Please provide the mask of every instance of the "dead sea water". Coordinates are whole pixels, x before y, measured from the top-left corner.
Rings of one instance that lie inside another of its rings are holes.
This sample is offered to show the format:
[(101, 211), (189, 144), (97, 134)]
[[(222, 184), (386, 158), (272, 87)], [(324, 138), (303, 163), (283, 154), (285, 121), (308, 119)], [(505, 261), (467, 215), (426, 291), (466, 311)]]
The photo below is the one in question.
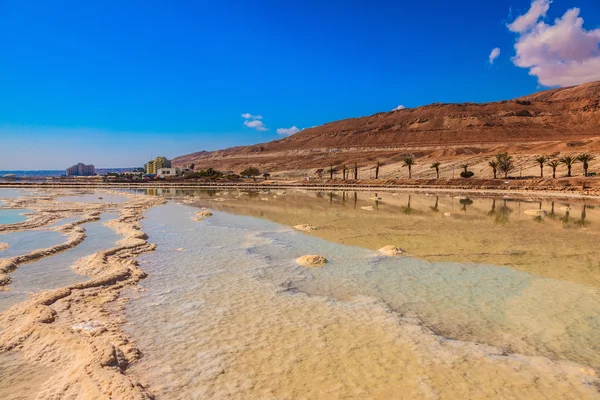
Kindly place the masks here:
[[(156, 251), (137, 257), (148, 278), (121, 292), (130, 302), (107, 295), (110, 306), (103, 312), (90, 313), (91, 307), (104, 299), (95, 297), (96, 290), (82, 289), (73, 303), (51, 305), (61, 318), (43, 325), (42, 333), (59, 329), (71, 311), (81, 312), (75, 323), (93, 326), (94, 318), (102, 319), (95, 344), (109, 339), (122, 322), (144, 357), (128, 365), (120, 377), (141, 383), (160, 399), (252, 398), (269, 399), (391, 399), (568, 399), (599, 398), (600, 259), (597, 245), (600, 233), (600, 210), (592, 201), (432, 194), (281, 191), (195, 191), (169, 189), (145, 193), (170, 197), (176, 200), (147, 210), (141, 228), (157, 246)], [(103, 223), (118, 216), (113, 211), (117, 209), (125, 219), (136, 199), (108, 192), (76, 192), (77, 196), (64, 196), (65, 191), (45, 191), (46, 199), (59, 197), (59, 209), (69, 202), (116, 203), (127, 197), (132, 203), (103, 206), (101, 221), (83, 224), (88, 237), (75, 248), (20, 266), (9, 275), (13, 279), (8, 292), (0, 292), (0, 312), (40, 290), (55, 288), (89, 279), (72, 271), (75, 260), (112, 247), (121, 237)], [(40, 390), (53, 371), (23, 352), (1, 352), (0, 397), (24, 398), (45, 397)], [(49, 226), (4, 234), (14, 255), (59, 239), (43, 230), (81, 218), (77, 210)], [(310, 254), (322, 255), (330, 261), (316, 269), (297, 265), (298, 257)], [(385, 257), (376, 250), (391, 244), (404, 250), (402, 257)], [(213, 212), (198, 221), (198, 207), (207, 207)], [(289, 228), (298, 225), (312, 228), (302, 232)], [(85, 335), (76, 340), (83, 346), (88, 340)], [(44, 343), (43, 335), (33, 341)]]
[[(46, 258), (19, 266), (11, 275), (12, 282), (9, 291), (0, 292), (0, 312), (21, 301), (25, 300), (29, 294), (43, 290), (59, 288), (73, 283), (85, 281), (88, 277), (76, 273), (72, 268), (73, 264), (79, 259), (93, 254), (99, 251), (114, 247), (121, 236), (117, 235), (111, 228), (105, 226), (104, 223), (118, 216), (114, 213), (101, 214), (99, 221), (86, 223), (82, 225), (86, 232), (86, 239), (76, 247)], [(8, 249), (16, 253), (22, 254), (24, 250), (20, 244), (29, 248), (29, 241), (20, 243)], [(38, 248), (45, 248), (45, 243), (40, 242)], [(37, 231), (28, 231), (32, 233)], [(4, 251), (0, 255), (3, 256)]]
[[(148, 211), (143, 227), (159, 250), (141, 257), (142, 268), (151, 276), (141, 283), (145, 291), (131, 295), (134, 300), (128, 305), (128, 327), (145, 356), (131, 371), (146, 378), (160, 398), (509, 398), (576, 398), (597, 396), (598, 392), (587, 380), (594, 378), (599, 359), (600, 340), (597, 334), (600, 314), (600, 294), (595, 287), (543, 277), (502, 266), (477, 263), (433, 262), (411, 257), (384, 257), (368, 249), (326, 241), (265, 220), (220, 212), (201, 222), (192, 219), (197, 209), (172, 203)], [(296, 264), (294, 259), (305, 254), (321, 254), (331, 262), (320, 269), (307, 269)]]

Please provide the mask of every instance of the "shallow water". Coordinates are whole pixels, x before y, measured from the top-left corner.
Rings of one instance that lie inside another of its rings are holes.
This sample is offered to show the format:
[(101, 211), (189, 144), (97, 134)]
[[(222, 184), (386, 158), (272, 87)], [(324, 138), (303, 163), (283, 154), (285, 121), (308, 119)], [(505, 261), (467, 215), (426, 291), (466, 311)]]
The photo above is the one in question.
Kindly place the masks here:
[[(124, 292), (131, 298), (126, 311), (126, 327), (145, 356), (126, 371), (140, 378), (160, 399), (249, 398), (272, 399), (276, 398), (553, 399), (600, 398), (594, 377), (600, 367), (600, 284), (600, 208), (588, 201), (458, 197), (379, 193), (276, 191), (247, 192), (225, 191), (188, 191), (180, 189), (148, 192), (212, 209), (215, 215), (200, 222), (194, 219), (197, 208), (172, 202), (149, 210), (141, 224), (158, 250), (139, 256), (141, 268), (150, 274), (139, 286)], [(102, 214), (102, 221), (85, 224), (87, 239), (76, 248), (30, 264), (24, 264), (11, 274), (11, 292), (0, 292), (0, 311), (27, 298), (29, 293), (87, 280), (70, 268), (77, 259), (114, 246), (120, 237), (101, 223), (116, 214)], [(325, 267), (308, 269), (295, 264), (296, 257), (315, 253), (330, 259)], [(406, 249), (405, 257), (382, 257), (376, 250), (389, 243)], [(67, 201), (112, 202), (110, 196), (95, 194), (62, 197)], [(32, 389), (15, 378), (27, 398), (44, 376), (44, 371), (31, 369)], [(28, 372), (31, 366), (19, 359), (7, 360), (7, 376), (15, 376), (19, 367)], [(309, 223), (319, 229), (301, 233), (289, 227)], [(528, 215), (525, 210), (546, 210), (543, 216)], [(52, 225), (57, 226), (78, 219), (71, 216)]]
[(69, 217), (61, 219), (52, 224), (45, 226), (45, 228), (53, 228), (64, 225), (72, 223), (80, 220), (82, 218), (78, 216), (71, 216), (73, 217)]
[(28, 217), (25, 213), (30, 213), (34, 210), (24, 209), (0, 209), (0, 224), (10, 224), (22, 222), (26, 221)]
[[(290, 226), (309, 224), (319, 228), (306, 234), (337, 243), (376, 250), (387, 245), (398, 246), (418, 258), (436, 262), (441, 261), (467, 263), (479, 263), (507, 267), (540, 276), (600, 287), (600, 214), (599, 201), (564, 199), (460, 196), (456, 194), (421, 194), (373, 192), (264, 191), (256, 192), (222, 191), (178, 191), (173, 197), (202, 206), (243, 215), (253, 216)], [(543, 216), (529, 215), (525, 212), (541, 212)]]
[(104, 222), (118, 217), (115, 213), (103, 213), (99, 221), (87, 223), (81, 226), (86, 230), (86, 239), (76, 247), (49, 257), (30, 263), (20, 265), (10, 276), (12, 280), (10, 291), (0, 292), (0, 312), (21, 301), (25, 300), (29, 294), (44, 290), (58, 288), (90, 279), (86, 276), (78, 274), (72, 269), (72, 265), (80, 258), (91, 255), (101, 250), (112, 248), (122, 237), (114, 232), (111, 228), (104, 226)]
[(29, 230), (31, 231), (11, 232), (2, 234), (0, 232), (0, 242), (8, 243), (10, 247), (4, 251), (0, 251), (0, 258), (8, 258), (21, 255), (24, 255), (34, 250), (48, 248), (57, 245), (66, 241), (67, 239), (65, 234), (59, 232), (44, 230)]
[(122, 203), (128, 201), (126, 196), (107, 194), (101, 191), (93, 193), (89, 194), (78, 195), (71, 195), (59, 197), (55, 200), (61, 202), (73, 202), (96, 203)]
[[(202, 222), (192, 221), (195, 209), (170, 204), (149, 211), (143, 228), (158, 245), (158, 251), (141, 257), (143, 267), (151, 276), (141, 284), (148, 290), (128, 306), (129, 329), (136, 338), (145, 357), (133, 370), (147, 377), (157, 392), (165, 398), (242, 397), (246, 396), (297, 397), (299, 393), (310, 393), (306, 385), (330, 391), (333, 397), (384, 397), (404, 386), (391, 384), (383, 376), (394, 377), (396, 367), (384, 354), (404, 349), (397, 357), (406, 357), (406, 366), (415, 361), (402, 346), (386, 349), (393, 330), (378, 332), (391, 321), (388, 314), (381, 321), (372, 315), (381, 315), (381, 304), (385, 304), (404, 317), (415, 318), (442, 335), (465, 341), (460, 345), (470, 349), (477, 343), (493, 344), (501, 354), (515, 352), (574, 361), (593, 367), (600, 367), (599, 350), (600, 293), (593, 287), (540, 277), (508, 268), (482, 264), (434, 263), (410, 257), (385, 258), (368, 249), (337, 244), (303, 234), (264, 220), (220, 213)], [(320, 269), (306, 269), (297, 265), (294, 259), (305, 254), (321, 254), (331, 261)], [(491, 369), (501, 367), (491, 358), (484, 357), (470, 374), (479, 373), (489, 388), (494, 387)], [(440, 395), (448, 390), (459, 399), (461, 393), (451, 385), (478, 386), (475, 378), (460, 377), (457, 381), (435, 384), (435, 391)], [(417, 359), (452, 364), (440, 350), (426, 357), (432, 346), (417, 350)], [(343, 365), (355, 363), (354, 356), (358, 357), (367, 369), (345, 370)], [(327, 368), (341, 369), (338, 384), (333, 383)], [(373, 348), (360, 357), (351, 353), (348, 347)], [(313, 371), (297, 371), (304, 363), (315, 363)], [(340, 303), (323, 303), (322, 297), (344, 301)], [(290, 384), (282, 376), (298, 374)], [(555, 393), (550, 398), (576, 398)], [(364, 298), (373, 299), (375, 305), (364, 305)], [(309, 346), (312, 350), (308, 353), (297, 346)], [(466, 349), (464, 357), (477, 357)], [(428, 398), (415, 392), (411, 398)], [(519, 394), (527, 390), (513, 385)], [(382, 393), (370, 396), (375, 387)], [(308, 298), (297, 291), (317, 296)], [(378, 373), (383, 375), (376, 379), (369, 375)], [(371, 359), (381, 351), (381, 359)], [(427, 375), (429, 381), (441, 378)]]
[(0, 199), (3, 198), (10, 199), (22, 197), (28, 195), (28, 192), (20, 189), (10, 188), (0, 188)]

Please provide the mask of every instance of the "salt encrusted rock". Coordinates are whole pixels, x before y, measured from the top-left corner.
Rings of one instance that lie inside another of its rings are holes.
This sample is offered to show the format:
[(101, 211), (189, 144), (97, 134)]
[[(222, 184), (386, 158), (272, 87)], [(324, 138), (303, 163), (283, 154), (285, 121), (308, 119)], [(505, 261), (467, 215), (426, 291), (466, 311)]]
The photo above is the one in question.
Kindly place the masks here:
[(207, 218), (213, 216), (213, 213), (209, 210), (205, 209), (205, 210), (200, 211), (196, 213), (196, 217), (201, 218)]
[(364, 206), (360, 208), (367, 211), (372, 211), (375, 209), (371, 206)]
[(298, 264), (308, 268), (311, 268), (320, 267), (328, 263), (328, 261), (325, 257), (318, 255), (304, 255), (306, 256), (299, 257), (296, 261)]
[(379, 252), (384, 255), (389, 256), (399, 256), (405, 254), (404, 250), (396, 246), (392, 245), (388, 245), (379, 249)]
[(100, 322), (95, 320), (93, 321), (83, 322), (72, 325), (71, 327), (74, 331), (91, 336), (95, 336), (107, 331), (106, 327)]
[(0, 242), (0, 252), (1, 252), (9, 248), (11, 246), (8, 243)]
[(318, 229), (314, 226), (307, 224), (300, 224), (302, 225), (298, 225), (294, 226), (294, 229), (302, 231), (313, 231)]

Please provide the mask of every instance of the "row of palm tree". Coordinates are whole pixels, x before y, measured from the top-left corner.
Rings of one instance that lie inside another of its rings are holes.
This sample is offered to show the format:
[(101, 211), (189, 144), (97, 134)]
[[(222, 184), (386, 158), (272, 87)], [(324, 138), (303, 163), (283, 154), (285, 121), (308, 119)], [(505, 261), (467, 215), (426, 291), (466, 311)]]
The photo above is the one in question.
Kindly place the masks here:
[(588, 153), (583, 153), (576, 156), (570, 155), (562, 157), (558, 159), (553, 159), (550, 157), (544, 155), (536, 156), (534, 161), (539, 164), (540, 168), (540, 175), (543, 179), (544, 173), (544, 166), (546, 165), (552, 168), (553, 174), (553, 178), (556, 178), (556, 169), (563, 163), (567, 168), (567, 176), (570, 177), (572, 176), (572, 167), (575, 163), (580, 162), (583, 164), (584, 176), (588, 177), (589, 163), (596, 158), (596, 156)]
[[(576, 156), (570, 155), (559, 158), (554, 158), (544, 155), (535, 156), (534, 160), (540, 167), (540, 176), (544, 178), (544, 167), (547, 166), (551, 168), (553, 178), (556, 178), (556, 171), (559, 166), (564, 164), (567, 168), (567, 176), (571, 178), (573, 165), (580, 161), (583, 164), (584, 176), (589, 176), (589, 163), (597, 158), (595, 155), (588, 153), (583, 153)], [(497, 179), (498, 172), (502, 173), (506, 179), (510, 172), (517, 168), (513, 157), (506, 152), (496, 154), (494, 159), (488, 161), (488, 165), (492, 170), (494, 179)], [(415, 157), (411, 155), (404, 158), (402, 167), (408, 168), (408, 178), (412, 180), (412, 167), (417, 164)], [(430, 165), (430, 168), (435, 170), (437, 179), (440, 179), (440, 168), (442, 164), (439, 162), (435, 162)], [(342, 167), (343, 179), (349, 179), (350, 169), (344, 164)], [(469, 164), (460, 165), (464, 170), (465, 177), (474, 175), (468, 169)], [(375, 167), (375, 179), (379, 179), (379, 172), (381, 164), (378, 160)], [(332, 165), (328, 171), (332, 180), (337, 168)], [(354, 180), (358, 179), (358, 166), (356, 162), (354, 164)]]

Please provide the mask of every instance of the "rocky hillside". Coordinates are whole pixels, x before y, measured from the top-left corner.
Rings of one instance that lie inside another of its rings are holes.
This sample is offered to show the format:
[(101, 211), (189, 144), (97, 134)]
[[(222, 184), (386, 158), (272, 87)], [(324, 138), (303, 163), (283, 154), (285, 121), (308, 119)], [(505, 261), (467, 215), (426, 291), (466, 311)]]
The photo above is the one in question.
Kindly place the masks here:
[(433, 104), (417, 108), (378, 113), (367, 117), (347, 119), (304, 130), (283, 139), (257, 145), (238, 147), (212, 152), (198, 152), (173, 159), (175, 165), (194, 163), (201, 168), (213, 167), (222, 170), (239, 171), (250, 164), (279, 175), (302, 176), (313, 173), (317, 169), (342, 164), (358, 164), (363, 171), (369, 170), (378, 160), (387, 165), (381, 173), (391, 176), (400, 173), (398, 163), (406, 153), (421, 158), (422, 176), (432, 174), (424, 165), (433, 160), (446, 162), (446, 166), (463, 163), (478, 164), (496, 152), (506, 150), (525, 160), (533, 154), (574, 153), (585, 151), (600, 151), (600, 81), (573, 87), (544, 91), (518, 99), (489, 103)]

